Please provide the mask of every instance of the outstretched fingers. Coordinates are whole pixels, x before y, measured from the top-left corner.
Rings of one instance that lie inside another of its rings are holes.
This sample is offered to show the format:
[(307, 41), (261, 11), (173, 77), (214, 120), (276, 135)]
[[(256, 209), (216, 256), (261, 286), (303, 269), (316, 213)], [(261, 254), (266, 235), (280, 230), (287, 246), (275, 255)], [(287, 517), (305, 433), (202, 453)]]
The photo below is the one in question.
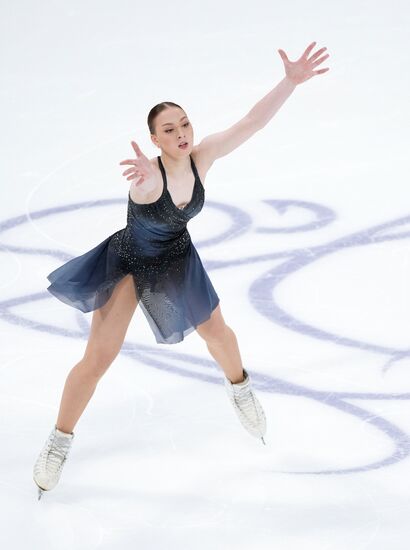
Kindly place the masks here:
[(329, 54), (326, 55), (316, 60), (315, 62), (311, 63), (312, 68), (315, 67), (320, 64), (326, 59), (329, 57)]
[(303, 58), (307, 58), (307, 57), (316, 44), (316, 41), (314, 41), (307, 47), (305, 51), (302, 55), (301, 57)]
[(132, 167), (130, 168), (129, 168), (122, 173), (122, 175), (126, 176), (127, 175), (131, 173), (134, 173), (136, 170), (136, 168)]
[(317, 59), (327, 48), (328, 47), (324, 47), (320, 49), (309, 58), (308, 61), (311, 62)]
[(313, 74), (321, 74), (326, 72), (330, 69), (328, 68), (323, 68), (325, 69), (316, 70), (318, 71), (313, 71)]
[(135, 159), (128, 159), (124, 160), (119, 163), (121, 165), (126, 164), (137, 165), (140, 158), (138, 157), (144, 157), (144, 156), (138, 145), (135, 141), (131, 141), (132, 146), (136, 154), (137, 158)]
[(280, 49), (278, 49), (278, 51), (283, 61), (289, 63), (289, 60), (284, 50)]
[(136, 142), (135, 141), (131, 141), (132, 147), (133, 147), (135, 152), (136, 152), (137, 157), (142, 156), (143, 154), (140, 149)]

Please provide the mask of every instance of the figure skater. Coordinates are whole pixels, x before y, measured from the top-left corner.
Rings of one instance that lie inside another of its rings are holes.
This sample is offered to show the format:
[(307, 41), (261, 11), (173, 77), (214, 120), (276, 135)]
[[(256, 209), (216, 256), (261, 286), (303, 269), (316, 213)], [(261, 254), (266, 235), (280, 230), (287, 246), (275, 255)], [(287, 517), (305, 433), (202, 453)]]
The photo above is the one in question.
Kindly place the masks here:
[(93, 311), (90, 333), (83, 357), (71, 370), (66, 379), (57, 420), (33, 468), (33, 478), (38, 488), (39, 496), (57, 485), (74, 437), (74, 428), (95, 390), (97, 384), (119, 353), (134, 311), (139, 303), (158, 343), (174, 344), (181, 341), (195, 329), (205, 342), (211, 355), (224, 372), (224, 384), (230, 401), (241, 423), (251, 435), (262, 439), (266, 432), (266, 416), (252, 388), (249, 372), (243, 366), (236, 336), (231, 327), (226, 324), (221, 311), (220, 301), (187, 230), (187, 222), (200, 212), (204, 204), (206, 175), (216, 159), (226, 156), (265, 126), (299, 84), (330, 69), (313, 70), (329, 56), (320, 57), (325, 47), (308, 57), (317, 42), (312, 42), (297, 61), (291, 62), (283, 50), (278, 50), (284, 63), (286, 76), (239, 121), (227, 130), (207, 136), (198, 145), (194, 145), (193, 128), (185, 111), (176, 103), (165, 101), (152, 108), (147, 119), (152, 143), (160, 149), (162, 155), (148, 159), (141, 151), (137, 143), (131, 142), (137, 158), (120, 161), (119, 165), (131, 165), (122, 174), (131, 182), (128, 196), (127, 225), (84, 254), (72, 259), (49, 274), (50, 286), (46, 289), (63, 302), (83, 312)]

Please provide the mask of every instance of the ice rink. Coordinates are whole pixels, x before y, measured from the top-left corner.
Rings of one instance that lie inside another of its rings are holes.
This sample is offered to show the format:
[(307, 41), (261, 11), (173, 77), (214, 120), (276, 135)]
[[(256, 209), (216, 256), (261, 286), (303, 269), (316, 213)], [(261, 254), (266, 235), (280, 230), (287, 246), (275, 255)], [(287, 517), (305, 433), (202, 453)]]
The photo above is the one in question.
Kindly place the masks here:
[[(365, 550), (408, 550), (410, 537), (410, 195), (409, 172), (410, 7), (407, 1), (281, 2), (257, 1), (155, 2), (76, 0), (69, 2), (21, 0), (0, 4), (1, 55), (0, 350), (0, 547), (6, 550)], [(65, 378), (84, 353), (92, 316), (65, 305), (46, 291), (48, 274), (64, 262), (92, 248), (126, 224), (128, 183), (118, 162), (134, 155), (130, 141), (134, 139), (149, 158), (161, 153), (151, 142), (146, 121), (149, 110), (160, 101), (174, 101), (184, 108), (193, 126), (196, 142), (237, 122), (285, 76), (279, 48), (294, 62), (312, 41), (327, 49), (329, 71), (299, 85), (268, 124), (235, 151), (216, 161), (206, 176), (204, 209), (187, 227), (219, 297), (224, 320), (236, 333), (242, 358), (267, 417), (266, 446), (243, 430), (225, 393), (222, 371), (196, 331), (176, 345), (158, 345), (140, 308), (136, 309), (121, 352), (101, 381), (75, 429), (75, 440), (58, 486), (38, 500), (32, 467), (56, 420)]]

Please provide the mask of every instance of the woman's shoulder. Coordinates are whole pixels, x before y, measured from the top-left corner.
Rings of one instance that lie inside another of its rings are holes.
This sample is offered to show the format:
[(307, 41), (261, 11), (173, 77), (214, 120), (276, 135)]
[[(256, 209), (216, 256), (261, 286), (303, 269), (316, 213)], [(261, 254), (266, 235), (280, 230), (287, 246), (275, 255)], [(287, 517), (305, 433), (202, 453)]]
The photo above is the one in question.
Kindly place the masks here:
[(199, 143), (199, 145), (194, 146), (191, 155), (193, 159), (198, 172), (199, 177), (203, 185), (204, 185), (207, 174), (213, 163), (201, 148)]

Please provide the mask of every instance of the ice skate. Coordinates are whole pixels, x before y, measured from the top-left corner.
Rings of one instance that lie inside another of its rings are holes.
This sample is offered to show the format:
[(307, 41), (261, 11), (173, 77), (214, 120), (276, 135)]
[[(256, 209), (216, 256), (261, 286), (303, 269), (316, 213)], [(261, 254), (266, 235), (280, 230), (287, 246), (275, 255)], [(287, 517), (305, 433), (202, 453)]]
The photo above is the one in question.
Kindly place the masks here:
[(43, 491), (47, 491), (52, 489), (57, 485), (65, 462), (70, 450), (72, 441), (74, 437), (74, 433), (66, 433), (59, 430), (54, 426), (33, 468), (33, 478), (38, 487), (38, 501), (41, 497)]
[(266, 432), (266, 417), (263, 409), (257, 398), (254, 394), (251, 384), (251, 380), (247, 371), (243, 368), (244, 380), (238, 383), (232, 383), (225, 375), (224, 380), (225, 387), (229, 398), (241, 423), (250, 434), (258, 438), (261, 438), (263, 443), (266, 444), (263, 437)]

